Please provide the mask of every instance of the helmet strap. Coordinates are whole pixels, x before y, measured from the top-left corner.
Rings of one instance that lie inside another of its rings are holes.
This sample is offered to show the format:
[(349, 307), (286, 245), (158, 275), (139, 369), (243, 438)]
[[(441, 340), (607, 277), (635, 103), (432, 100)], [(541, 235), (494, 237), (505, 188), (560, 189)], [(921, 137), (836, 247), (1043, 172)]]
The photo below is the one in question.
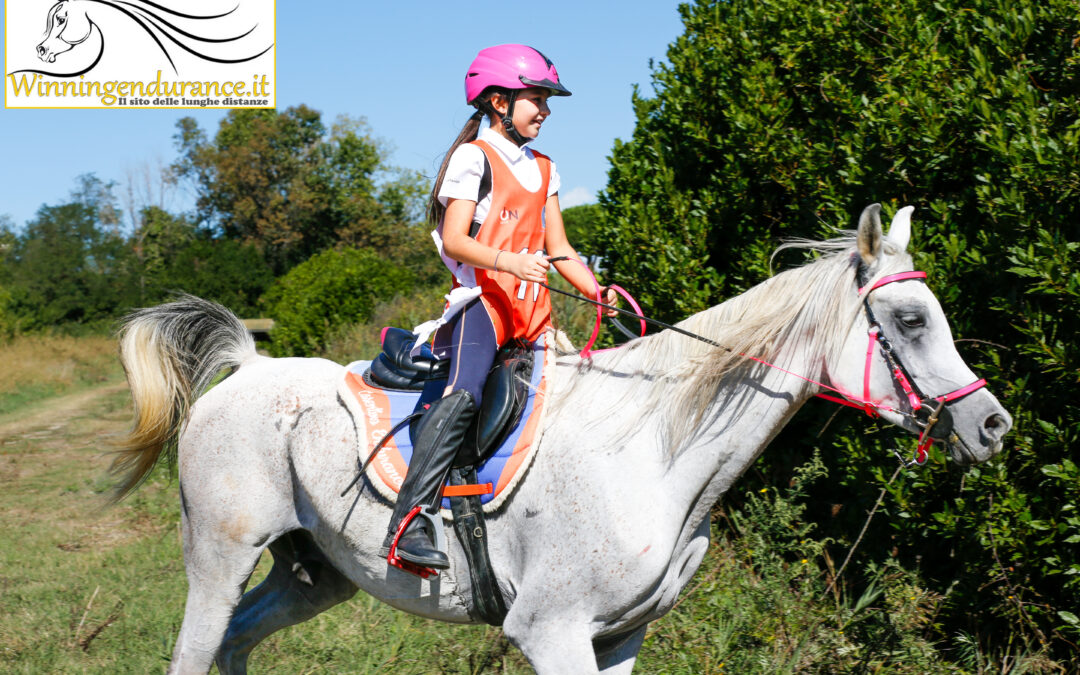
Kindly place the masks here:
[(509, 90), (507, 94), (508, 106), (506, 114), (502, 116), (501, 123), (506, 135), (519, 147), (532, 140), (521, 135), (516, 129), (513, 124), (513, 114), (518, 92), (518, 90)]

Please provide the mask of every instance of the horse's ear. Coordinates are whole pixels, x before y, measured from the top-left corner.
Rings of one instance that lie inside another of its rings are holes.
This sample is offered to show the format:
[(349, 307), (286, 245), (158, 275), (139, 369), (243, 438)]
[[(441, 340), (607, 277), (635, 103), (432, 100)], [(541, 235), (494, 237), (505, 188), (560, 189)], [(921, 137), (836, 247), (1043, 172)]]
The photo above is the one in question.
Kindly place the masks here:
[(910, 241), (911, 231), (911, 215), (914, 209), (914, 206), (907, 206), (900, 209), (894, 216), (891, 223), (888, 234), (888, 239), (902, 251), (906, 250)]
[(868, 266), (873, 264), (881, 254), (883, 235), (880, 217), (880, 204), (876, 203), (866, 207), (860, 216), (857, 233), (857, 241), (860, 257), (864, 264)]

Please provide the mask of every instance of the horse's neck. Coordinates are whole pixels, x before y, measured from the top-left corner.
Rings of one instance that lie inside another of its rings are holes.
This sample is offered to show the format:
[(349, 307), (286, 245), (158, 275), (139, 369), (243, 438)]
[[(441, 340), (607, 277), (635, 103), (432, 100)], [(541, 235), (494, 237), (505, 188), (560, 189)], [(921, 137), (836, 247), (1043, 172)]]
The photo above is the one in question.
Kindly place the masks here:
[[(697, 419), (696, 413), (669, 409), (668, 415), (680, 415), (676, 422), (697, 423), (697, 427), (685, 435), (678, 447), (664, 447), (672, 421), (651, 409), (649, 398), (633, 395), (650, 387), (669, 387), (674, 397), (678, 388), (687, 384), (668, 378), (647, 375), (651, 370), (629, 358), (618, 363), (622, 377), (598, 373), (584, 377), (608, 378), (613, 387), (623, 388), (623, 392), (614, 394), (607, 402), (618, 401), (625, 406), (620, 415), (634, 425), (634, 433), (620, 430), (625, 441), (611, 457), (616, 476), (632, 467), (650, 467), (652, 471), (644, 494), (635, 497), (665, 503), (673, 526), (681, 529), (680, 539), (685, 541), (702, 521), (719, 498), (751, 464), (811, 394), (806, 382), (777, 370), (760, 366), (738, 369), (726, 377), (715, 400)], [(795, 354), (777, 354), (776, 359), (794, 372), (807, 372), (814, 359), (799, 348)], [(586, 387), (582, 400), (572, 402), (561, 411), (597, 409), (596, 387)], [(599, 410), (611, 416), (611, 408), (600, 405)], [(595, 370), (603, 371), (602, 360)]]
[[(693, 498), (686, 524), (691, 528), (702, 520), (719, 499), (752, 464), (811, 395), (804, 382), (775, 370), (769, 370), (760, 381), (746, 375), (732, 378), (732, 382), (723, 388), (720, 399), (697, 433), (677, 455), (671, 474), (672, 488), (693, 489)], [(727, 405), (722, 401), (729, 396)]]

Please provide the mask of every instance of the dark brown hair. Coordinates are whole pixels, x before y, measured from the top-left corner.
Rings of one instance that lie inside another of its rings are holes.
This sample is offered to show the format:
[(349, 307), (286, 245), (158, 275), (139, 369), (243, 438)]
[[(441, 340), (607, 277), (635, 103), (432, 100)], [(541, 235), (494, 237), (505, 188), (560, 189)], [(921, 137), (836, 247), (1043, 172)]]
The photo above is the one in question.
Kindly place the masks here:
[(498, 92), (506, 97), (507, 91), (498, 87), (490, 87), (474, 103), (477, 107), (477, 111), (469, 118), (448, 150), (444, 157), (434, 183), (427, 212), (428, 218), (433, 225), (439, 224), (446, 210), (439, 200), (438, 195), (444, 180), (450, 158), (459, 146), (477, 140), (483, 116), (488, 115), (494, 118), (498, 116), (491, 103), (491, 97)]

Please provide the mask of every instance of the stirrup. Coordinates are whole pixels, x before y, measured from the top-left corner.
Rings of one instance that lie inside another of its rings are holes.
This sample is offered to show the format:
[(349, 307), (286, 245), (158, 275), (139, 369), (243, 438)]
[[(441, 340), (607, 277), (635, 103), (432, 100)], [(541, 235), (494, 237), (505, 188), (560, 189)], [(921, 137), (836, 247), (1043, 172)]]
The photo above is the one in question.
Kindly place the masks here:
[(435, 539), (434, 544), (440, 551), (447, 552), (447, 542), (441, 518), (438, 514), (434, 516), (423, 509), (422, 505), (417, 505), (402, 519), (390, 547), (387, 559), (389, 565), (426, 579), (432, 576), (438, 576), (437, 570), (410, 562), (399, 557), (397, 553), (398, 541), (414, 518), (421, 517), (427, 520)]

